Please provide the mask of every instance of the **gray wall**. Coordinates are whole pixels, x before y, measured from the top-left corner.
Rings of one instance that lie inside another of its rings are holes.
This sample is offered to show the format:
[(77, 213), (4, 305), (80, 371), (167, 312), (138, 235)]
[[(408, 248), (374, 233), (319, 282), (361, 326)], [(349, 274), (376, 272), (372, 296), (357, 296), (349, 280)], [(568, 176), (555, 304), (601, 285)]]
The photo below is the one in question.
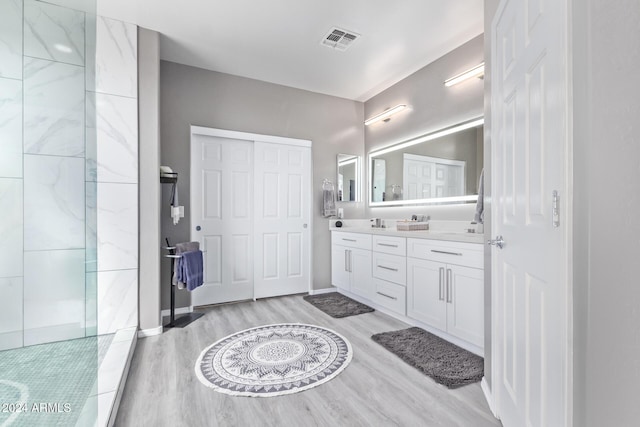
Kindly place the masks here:
[[(443, 83), (446, 79), (477, 65), (484, 60), (483, 43), (483, 36), (480, 35), (365, 102), (365, 117), (370, 117), (398, 104), (407, 104), (410, 108), (393, 116), (389, 122), (381, 122), (365, 127), (365, 152), (370, 152), (383, 147), (419, 136), (444, 127), (483, 115), (483, 80), (476, 79), (448, 88)], [(365, 208), (365, 217), (398, 218), (406, 218), (415, 212), (431, 215), (432, 219), (463, 220), (472, 221), (475, 208), (475, 204), (452, 206), (437, 206)], [(365, 173), (369, 174), (369, 165), (365, 164)]]
[[(161, 66), (161, 118), (162, 164), (171, 166), (179, 175), (180, 203), (185, 205), (185, 218), (175, 227), (169, 215), (169, 186), (163, 190), (162, 207), (162, 238), (169, 237), (174, 242), (189, 240), (189, 182), (190, 124), (239, 131), (312, 140), (313, 174), (313, 277), (313, 290), (330, 287), (330, 236), (327, 219), (321, 217), (321, 197), (322, 179), (327, 178), (335, 182), (337, 178), (337, 153), (363, 155), (364, 139), (364, 108), (362, 103), (240, 77), (162, 61)], [(162, 270), (162, 282), (163, 286), (162, 309), (169, 308), (169, 263), (164, 259)], [(363, 203), (342, 203), (347, 218), (363, 217)], [(186, 291), (178, 291), (176, 307), (188, 306), (190, 298)]]
[[(488, 239), (492, 236), (491, 219), (491, 196), (492, 192), (491, 183), (492, 174), (491, 169), (491, 71), (490, 67), (492, 35), (491, 30), (491, 23), (499, 4), (499, 0), (484, 0), (484, 22), (485, 28), (484, 51), (485, 61), (484, 92), (484, 112), (485, 116), (484, 133), (484, 232)], [(491, 377), (492, 373), (491, 364), (492, 360), (491, 319), (491, 246), (485, 246), (484, 268), (485, 286), (485, 313), (484, 374), (487, 385), (491, 388)]]
[(580, 426), (637, 425), (640, 414), (640, 288), (638, 283), (640, 275), (640, 222), (637, 217), (640, 210), (640, 86), (637, 79), (640, 66), (640, 8), (637, 0), (622, 0), (614, 2), (602, 0), (573, 1), (574, 139), (574, 359), (574, 424)]
[(160, 248), (163, 243), (160, 238), (160, 202), (161, 196), (159, 178), (160, 152), (160, 128), (159, 124), (160, 104), (160, 74), (159, 33), (138, 27), (138, 56), (139, 78), (138, 86), (139, 106), (139, 237), (140, 244), (139, 263), (139, 325), (142, 330), (155, 328), (161, 325), (160, 310)]

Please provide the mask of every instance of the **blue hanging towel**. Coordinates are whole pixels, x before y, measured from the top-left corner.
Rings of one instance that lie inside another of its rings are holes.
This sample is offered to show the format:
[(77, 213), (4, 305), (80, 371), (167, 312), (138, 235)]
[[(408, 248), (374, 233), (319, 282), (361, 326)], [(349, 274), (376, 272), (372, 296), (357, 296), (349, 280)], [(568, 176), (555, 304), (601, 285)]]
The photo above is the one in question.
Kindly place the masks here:
[(180, 258), (178, 259), (177, 278), (179, 282), (185, 283), (188, 290), (192, 291), (203, 284), (203, 253), (199, 250), (182, 253)]

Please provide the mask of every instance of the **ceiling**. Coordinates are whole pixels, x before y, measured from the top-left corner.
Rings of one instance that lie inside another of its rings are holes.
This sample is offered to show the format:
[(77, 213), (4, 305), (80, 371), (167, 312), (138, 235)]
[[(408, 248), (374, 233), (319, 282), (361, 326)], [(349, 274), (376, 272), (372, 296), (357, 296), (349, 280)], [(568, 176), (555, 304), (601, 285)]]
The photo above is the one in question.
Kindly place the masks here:
[[(98, 14), (134, 23), (161, 33), (161, 59), (359, 101), (364, 101), (483, 32), (483, 0), (242, 0), (98, 0)], [(321, 40), (334, 25), (362, 35), (346, 52), (321, 46)]]

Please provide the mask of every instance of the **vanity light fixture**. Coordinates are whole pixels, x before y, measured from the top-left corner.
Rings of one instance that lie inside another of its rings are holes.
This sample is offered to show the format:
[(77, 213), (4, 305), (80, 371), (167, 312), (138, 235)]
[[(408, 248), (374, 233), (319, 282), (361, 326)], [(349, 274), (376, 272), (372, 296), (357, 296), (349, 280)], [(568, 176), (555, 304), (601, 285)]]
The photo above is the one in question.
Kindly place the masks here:
[(369, 157), (374, 157), (394, 151), (438, 138), (455, 133), (468, 129), (479, 126), (484, 124), (484, 118), (477, 118), (448, 128), (407, 141), (403, 143), (397, 144), (369, 153)]
[(479, 77), (484, 76), (484, 62), (462, 73), (448, 79), (444, 82), (445, 86), (449, 87), (462, 82), (468, 79), (475, 77)]
[(391, 116), (405, 109), (408, 106), (405, 104), (399, 104), (392, 108), (390, 108), (381, 113), (366, 120), (365, 120), (364, 124), (367, 126), (382, 120), (388, 119)]

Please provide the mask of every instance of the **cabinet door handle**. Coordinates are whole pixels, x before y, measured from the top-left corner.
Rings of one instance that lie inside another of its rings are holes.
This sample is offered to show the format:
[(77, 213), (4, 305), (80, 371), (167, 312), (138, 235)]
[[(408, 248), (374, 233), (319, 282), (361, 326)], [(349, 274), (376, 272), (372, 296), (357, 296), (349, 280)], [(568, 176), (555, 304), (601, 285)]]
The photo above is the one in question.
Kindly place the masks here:
[(349, 271), (348, 266), (348, 253), (349, 251), (345, 249), (344, 252), (345, 257), (344, 258), (344, 269), (347, 273)]
[(447, 303), (452, 303), (452, 297), (453, 299), (452, 292), (452, 271), (451, 269), (447, 269), (447, 293), (446, 291), (447, 297)]
[(444, 283), (444, 267), (440, 267), (439, 270), (439, 301), (444, 301), (443, 291)]
[(391, 247), (398, 248), (398, 245), (394, 244), (376, 243), (380, 246)]
[(436, 253), (445, 254), (449, 255), (462, 256), (463, 254), (464, 253), (459, 253), (446, 251), (436, 250), (431, 250), (431, 252)]
[(354, 239), (350, 239), (342, 238), (343, 241), (353, 242), (357, 242), (358, 241)]
[(347, 271), (352, 272), (352, 252), (351, 250), (347, 251), (349, 252), (349, 270)]
[(380, 268), (391, 271), (398, 272), (398, 269), (384, 266), (380, 265), (377, 265), (378, 268)]
[(376, 293), (382, 296), (393, 300), (397, 300), (397, 298), (380, 292), (379, 291)]

